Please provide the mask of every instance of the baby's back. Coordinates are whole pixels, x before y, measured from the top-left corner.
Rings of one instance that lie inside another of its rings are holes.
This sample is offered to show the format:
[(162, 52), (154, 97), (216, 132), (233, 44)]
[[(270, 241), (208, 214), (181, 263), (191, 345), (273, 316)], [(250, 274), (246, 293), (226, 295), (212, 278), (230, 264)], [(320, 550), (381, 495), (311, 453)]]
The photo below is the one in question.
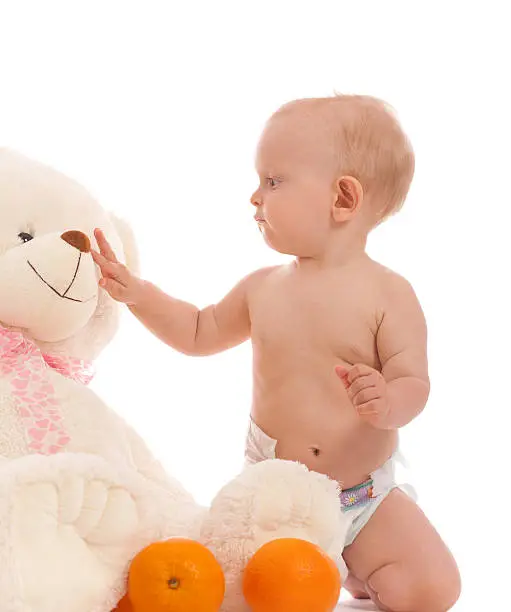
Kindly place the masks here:
[(335, 366), (362, 363), (380, 370), (376, 341), (377, 330), (382, 314), (380, 295), (386, 276), (392, 273), (368, 258), (364, 259), (343, 268), (322, 270), (299, 268), (294, 264), (273, 269), (250, 296), (249, 303), (254, 355), (254, 390), (252, 418), (265, 433), (278, 441), (276, 450), (278, 458), (301, 461), (311, 469), (324, 473), (350, 487), (363, 481), (392, 454), (398, 440), (394, 431), (379, 430), (362, 421), (355, 411), (340, 380), (334, 370)]

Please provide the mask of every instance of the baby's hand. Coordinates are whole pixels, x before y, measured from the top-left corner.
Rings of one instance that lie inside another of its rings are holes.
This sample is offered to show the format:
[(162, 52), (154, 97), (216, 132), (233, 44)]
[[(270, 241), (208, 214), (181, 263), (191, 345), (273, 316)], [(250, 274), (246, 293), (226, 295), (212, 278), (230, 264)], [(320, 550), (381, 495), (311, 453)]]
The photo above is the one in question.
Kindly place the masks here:
[(102, 231), (97, 228), (94, 233), (101, 253), (92, 250), (92, 256), (95, 262), (100, 268), (102, 276), (99, 282), (100, 286), (105, 289), (114, 300), (130, 305), (135, 305), (139, 298), (143, 285), (143, 281), (131, 273), (126, 266), (118, 261), (113, 250)]
[(378, 371), (364, 364), (357, 364), (348, 369), (342, 366), (336, 366), (335, 371), (344, 384), (351, 402), (361, 417), (375, 427), (380, 427), (388, 415), (390, 410), (389, 402), (387, 396), (387, 384), (382, 374)]

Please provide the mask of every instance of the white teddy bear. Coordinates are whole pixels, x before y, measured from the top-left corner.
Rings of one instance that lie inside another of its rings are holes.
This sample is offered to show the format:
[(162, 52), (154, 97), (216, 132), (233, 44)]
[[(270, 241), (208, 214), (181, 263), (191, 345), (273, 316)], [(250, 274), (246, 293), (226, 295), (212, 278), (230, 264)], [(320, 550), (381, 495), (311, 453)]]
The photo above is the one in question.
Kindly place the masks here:
[(124, 593), (126, 568), (133, 555), (150, 542), (174, 535), (197, 536), (202, 510), (180, 484), (167, 476), (138, 436), (86, 386), (91, 377), (92, 362), (114, 335), (118, 322), (118, 306), (103, 292), (98, 291), (98, 274), (90, 253), (94, 227), (104, 227), (120, 259), (136, 267), (134, 243), (126, 225), (106, 213), (81, 186), (61, 174), (8, 150), (0, 150), (0, 608), (1, 612), (107, 612), (113, 608)]
[(90, 254), (95, 226), (103, 228), (120, 261), (137, 270), (134, 240), (127, 225), (105, 212), (84, 188), (58, 172), (9, 150), (0, 149), (0, 612), (109, 612), (124, 595), (129, 562), (148, 543), (175, 535), (199, 539), (215, 553), (225, 572), (227, 587), (223, 611), (240, 612), (247, 609), (241, 593), (241, 579), (246, 562), (263, 543), (278, 537), (299, 537), (316, 543), (334, 557), (339, 558), (346, 530), (339, 508), (336, 484), (298, 464), (276, 460), (249, 467), (219, 492), (210, 509), (201, 508), (180, 484), (165, 473), (138, 435), (89, 388), (93, 361), (112, 338), (118, 325), (118, 307), (98, 285), (99, 274)]

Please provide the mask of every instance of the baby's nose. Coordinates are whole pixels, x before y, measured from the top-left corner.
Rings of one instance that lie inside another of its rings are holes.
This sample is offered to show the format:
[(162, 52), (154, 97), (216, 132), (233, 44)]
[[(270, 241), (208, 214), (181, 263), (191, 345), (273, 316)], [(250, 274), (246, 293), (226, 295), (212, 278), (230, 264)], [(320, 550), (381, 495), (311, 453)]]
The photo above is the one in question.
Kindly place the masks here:
[(257, 207), (261, 205), (260, 199), (258, 191), (257, 191), (251, 196), (250, 200), (251, 204)]
[(89, 253), (91, 249), (91, 244), (89, 238), (83, 233), (79, 231), (68, 231), (61, 235), (62, 240), (84, 253)]

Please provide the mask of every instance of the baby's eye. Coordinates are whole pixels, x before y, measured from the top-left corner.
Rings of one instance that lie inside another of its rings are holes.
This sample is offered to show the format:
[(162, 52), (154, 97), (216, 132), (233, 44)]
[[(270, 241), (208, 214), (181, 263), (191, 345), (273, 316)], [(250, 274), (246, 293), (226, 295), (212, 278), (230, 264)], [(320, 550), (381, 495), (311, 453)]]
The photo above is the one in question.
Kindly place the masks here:
[(26, 243), (33, 239), (35, 237), (34, 236), (26, 232), (22, 232), (18, 234), (18, 238), (24, 243)]
[(267, 185), (272, 188), (274, 188), (277, 186), (278, 182), (278, 180), (272, 177), (267, 177), (266, 180)]

